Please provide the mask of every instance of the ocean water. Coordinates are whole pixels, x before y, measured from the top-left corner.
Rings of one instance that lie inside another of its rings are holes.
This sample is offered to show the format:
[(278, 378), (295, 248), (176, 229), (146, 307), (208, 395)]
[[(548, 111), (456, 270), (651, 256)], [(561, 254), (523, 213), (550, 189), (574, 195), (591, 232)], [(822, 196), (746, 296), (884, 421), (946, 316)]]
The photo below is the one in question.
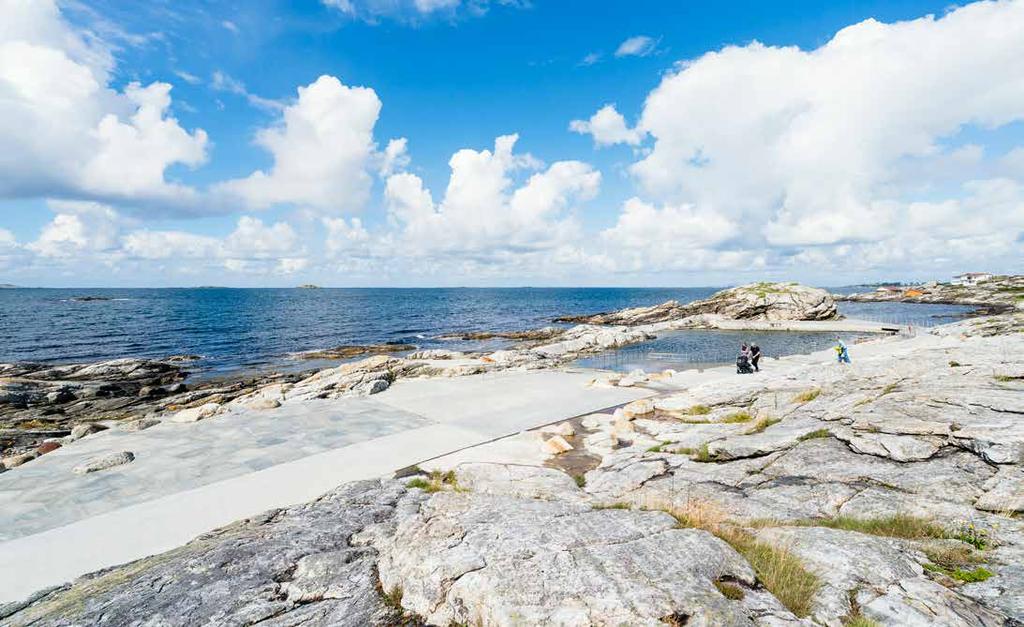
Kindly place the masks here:
[[(549, 326), (556, 316), (591, 313), (660, 303), (673, 298), (685, 302), (709, 296), (719, 288), (514, 288), (348, 289), (18, 289), (0, 289), (0, 362), (37, 361), (62, 363), (95, 361), (120, 357), (162, 357), (175, 354), (194, 354), (202, 357), (193, 367), (208, 375), (244, 370), (309, 365), (289, 358), (294, 353), (350, 344), (405, 342), (419, 347), (470, 350), (502, 347), (504, 341), (470, 342), (442, 338), (447, 334), (468, 331), (521, 330)], [(689, 363), (731, 361), (738, 339), (726, 332), (691, 331), (681, 338), (667, 337), (632, 348), (633, 360), (642, 362), (644, 353), (670, 353)], [(849, 315), (905, 324), (937, 324), (970, 309), (945, 306), (843, 303)], [(788, 334), (772, 355), (816, 350), (831, 339), (818, 334)], [(775, 345), (767, 340), (761, 343), (764, 348)], [(605, 367), (619, 367), (609, 360)]]

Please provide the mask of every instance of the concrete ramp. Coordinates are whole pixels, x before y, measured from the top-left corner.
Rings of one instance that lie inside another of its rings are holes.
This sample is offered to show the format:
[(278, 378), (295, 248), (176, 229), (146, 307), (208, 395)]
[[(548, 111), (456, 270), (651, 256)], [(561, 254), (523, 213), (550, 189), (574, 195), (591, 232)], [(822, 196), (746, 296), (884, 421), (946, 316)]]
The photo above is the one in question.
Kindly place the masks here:
[[(237, 412), (190, 424), (164, 423), (135, 434), (112, 430), (91, 436), (0, 476), (0, 602), (17, 601), (40, 589), (65, 582), (83, 574), (174, 548), (205, 532), (269, 509), (306, 502), (344, 482), (383, 476), (410, 465), (503, 436), (651, 395), (651, 390), (627, 388), (587, 388), (593, 372), (535, 371), (498, 373), (455, 378), (400, 381), (387, 391), (374, 397), (292, 403), (273, 410)], [(131, 450), (137, 458), (130, 464), (83, 476), (72, 474), (73, 466), (104, 453)]]

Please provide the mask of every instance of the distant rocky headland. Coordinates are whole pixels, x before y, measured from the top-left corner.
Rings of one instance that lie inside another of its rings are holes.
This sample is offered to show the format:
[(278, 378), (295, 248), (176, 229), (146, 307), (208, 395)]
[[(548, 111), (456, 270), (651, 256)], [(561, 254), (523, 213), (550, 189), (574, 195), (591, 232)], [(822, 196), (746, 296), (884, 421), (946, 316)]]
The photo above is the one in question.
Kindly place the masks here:
[(979, 308), (981, 313), (998, 313), (1015, 309), (1024, 309), (1024, 275), (987, 275), (980, 280), (943, 283), (933, 282), (915, 285), (880, 286), (874, 291), (844, 295), (833, 295), (836, 300), (859, 302), (899, 302), (970, 305)]

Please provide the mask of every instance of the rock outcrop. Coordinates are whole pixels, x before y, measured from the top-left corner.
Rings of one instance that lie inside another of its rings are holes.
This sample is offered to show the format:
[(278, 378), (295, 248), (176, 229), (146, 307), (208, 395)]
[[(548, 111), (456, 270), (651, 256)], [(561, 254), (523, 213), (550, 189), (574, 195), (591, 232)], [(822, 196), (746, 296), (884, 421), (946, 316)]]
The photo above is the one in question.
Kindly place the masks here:
[[(940, 337), (911, 350), (895, 344), (885, 358), (859, 357), (851, 366), (809, 364), (689, 389), (550, 428), (574, 449), (551, 457), (547, 467), (477, 463), (459, 465), (436, 477), (347, 484), (312, 503), (267, 514), (200, 537), (180, 549), (89, 576), (0, 610), (0, 619), (11, 625), (122, 624), (144, 615), (151, 624), (529, 625), (756, 625), (817, 624), (838, 627), (867, 619), (882, 625), (1020, 625), (1024, 617), (1024, 502), (1019, 499), (1024, 477), (1024, 377), (1024, 334), (971, 334), (972, 321), (935, 330)], [(1013, 316), (985, 322), (988, 328), (1016, 329)], [(581, 458), (594, 460), (580, 475)]]
[(1001, 275), (970, 285), (961, 285), (949, 283), (935, 283), (887, 288), (882, 288), (876, 291), (834, 296), (838, 300), (861, 302), (899, 302), (972, 305), (987, 313), (997, 313), (1015, 309), (1024, 309), (1024, 275)]
[(556, 321), (606, 325), (610, 324), (632, 326), (682, 320), (686, 318), (708, 314), (718, 315), (729, 319), (774, 321), (789, 320), (827, 320), (836, 318), (838, 314), (833, 297), (825, 290), (792, 283), (756, 283), (723, 290), (706, 299), (684, 304), (673, 301), (650, 307), (640, 307), (586, 316), (559, 317)]

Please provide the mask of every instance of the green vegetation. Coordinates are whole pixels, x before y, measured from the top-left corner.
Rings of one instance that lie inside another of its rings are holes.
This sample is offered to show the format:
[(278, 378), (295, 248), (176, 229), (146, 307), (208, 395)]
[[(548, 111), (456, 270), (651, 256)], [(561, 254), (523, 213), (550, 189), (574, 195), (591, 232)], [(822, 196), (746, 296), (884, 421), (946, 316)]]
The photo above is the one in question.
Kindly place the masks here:
[(708, 443), (703, 443), (698, 449), (694, 457), (694, 461), (703, 463), (714, 462), (717, 457), (709, 452), (709, 447)]
[(753, 417), (748, 411), (738, 411), (727, 416), (720, 421), (723, 423), (742, 423), (751, 421)]
[(577, 474), (572, 476), (576, 484), (579, 488), (584, 488), (586, 485), (586, 479), (585, 475), (581, 474)]
[(962, 364), (954, 360), (950, 360), (948, 365), (950, 366), (948, 367), (960, 367)]
[(621, 502), (611, 504), (603, 505), (601, 504), (593, 506), (592, 510), (593, 509), (598, 510), (626, 510), (633, 509), (629, 503)]
[(814, 439), (827, 438), (831, 436), (831, 432), (827, 428), (823, 428), (805, 434), (801, 436), (799, 436), (798, 441), (804, 441)]
[(743, 589), (739, 586), (737, 584), (722, 580), (718, 580), (714, 582), (715, 587), (727, 598), (731, 600), (742, 600), (745, 596)]
[(890, 383), (884, 387), (879, 395), (881, 397), (886, 395), (896, 390), (899, 384), (895, 383)]
[(1011, 382), (1017, 380), (1024, 380), (1024, 376), (1004, 375), (995, 375), (995, 380), (1001, 382)]
[(966, 570), (958, 568), (951, 569), (947, 569), (932, 563), (928, 563), (923, 566), (927, 571), (940, 573), (962, 582), (967, 583), (972, 583), (984, 581), (993, 576), (994, 573), (985, 568), (980, 566), (970, 570)]
[(782, 419), (766, 417), (760, 419), (751, 429), (746, 432), (746, 435), (750, 435), (760, 433), (764, 431), (769, 427), (782, 421), (780, 420)]
[(832, 518), (810, 519), (772, 523), (794, 526), (811, 526), (824, 527), (847, 531), (853, 531), (872, 535), (910, 539), (946, 538), (950, 537), (942, 526), (926, 518), (900, 514), (890, 516), (871, 518), (859, 518), (848, 516), (840, 516)]
[(383, 595), (385, 603), (388, 607), (398, 612), (403, 612), (402, 602), (404, 594), (403, 590), (400, 586), (396, 586)]
[(811, 612), (813, 597), (821, 586), (818, 577), (806, 569), (798, 557), (786, 548), (774, 546), (758, 540), (750, 533), (726, 522), (720, 512), (707, 504), (691, 501), (681, 508), (671, 508), (666, 511), (675, 517), (681, 527), (705, 529), (730, 545), (750, 563), (760, 581), (782, 604), (799, 617), (807, 616)]
[(712, 410), (707, 406), (702, 404), (698, 404), (690, 407), (685, 413), (689, 415), (705, 415), (709, 414)]
[(851, 609), (849, 613), (843, 617), (843, 627), (881, 627), (877, 622), (863, 616), (861, 607), (857, 600), (858, 588), (855, 588), (848, 591), (847, 595), (849, 604)]
[(970, 522), (961, 523), (956, 532), (952, 534), (952, 537), (972, 546), (978, 550), (982, 550), (986, 549), (990, 542), (988, 530), (980, 529)]
[(454, 471), (449, 470), (445, 472), (435, 471), (430, 472), (426, 477), (415, 477), (405, 485), (409, 488), (418, 488), (430, 493), (441, 491), (447, 488), (450, 488), (455, 491), (466, 491), (458, 485), (457, 479)]
[(797, 395), (793, 398), (793, 402), (798, 403), (806, 403), (815, 400), (821, 393), (820, 388), (814, 388), (803, 392)]
[(687, 455), (691, 456), (697, 454), (698, 451), (699, 450), (691, 447), (681, 447), (673, 451), (677, 454), (683, 455)]
[(660, 453), (665, 451), (665, 447), (667, 443), (663, 443), (656, 445), (652, 446), (647, 449), (646, 452)]
[(952, 570), (981, 563), (984, 559), (968, 546), (960, 545), (939, 544), (923, 546), (922, 550), (933, 564), (947, 570)]

